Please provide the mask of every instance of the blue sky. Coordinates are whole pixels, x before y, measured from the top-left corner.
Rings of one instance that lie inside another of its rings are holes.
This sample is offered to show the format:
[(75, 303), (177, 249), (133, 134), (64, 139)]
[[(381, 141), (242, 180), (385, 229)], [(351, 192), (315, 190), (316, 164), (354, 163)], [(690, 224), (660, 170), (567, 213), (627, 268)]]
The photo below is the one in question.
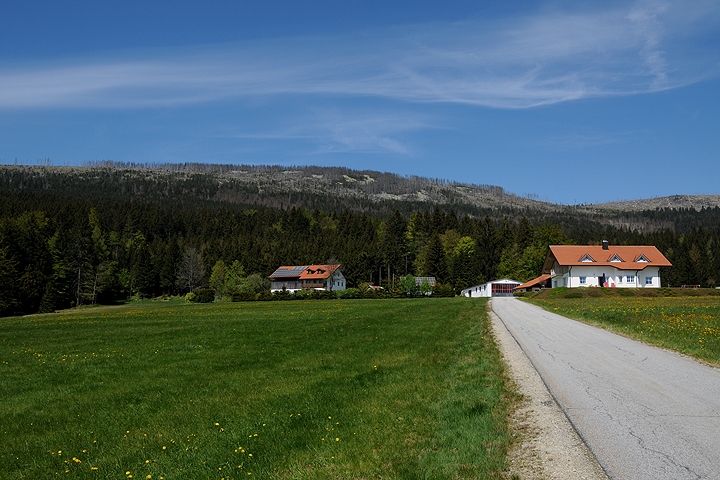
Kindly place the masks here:
[(22, 2), (0, 1), (0, 163), (33, 164), (48, 157), (54, 165), (75, 165), (94, 160), (343, 166), (501, 186), (511, 192), (567, 205), (680, 194), (720, 194), (720, 1), (561, 2), (400, 1), (228, 1)]

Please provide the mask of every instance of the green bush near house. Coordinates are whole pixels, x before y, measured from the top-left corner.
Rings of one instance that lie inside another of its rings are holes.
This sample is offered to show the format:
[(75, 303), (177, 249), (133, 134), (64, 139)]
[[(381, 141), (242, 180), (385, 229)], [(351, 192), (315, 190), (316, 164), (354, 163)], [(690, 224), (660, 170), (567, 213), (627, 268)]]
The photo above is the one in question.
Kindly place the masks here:
[(617, 294), (624, 297), (635, 297), (638, 291), (637, 289), (623, 288), (617, 288)]
[(560, 296), (564, 296), (564, 294), (568, 291), (568, 287), (558, 287), (551, 289), (547, 292), (547, 296), (553, 297)]

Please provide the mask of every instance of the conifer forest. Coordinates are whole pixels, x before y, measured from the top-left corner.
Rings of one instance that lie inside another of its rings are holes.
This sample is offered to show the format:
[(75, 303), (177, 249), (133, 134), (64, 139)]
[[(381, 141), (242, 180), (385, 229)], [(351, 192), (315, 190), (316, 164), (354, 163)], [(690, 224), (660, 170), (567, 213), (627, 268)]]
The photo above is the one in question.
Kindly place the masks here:
[[(186, 169), (174, 173), (148, 166), (98, 165), (73, 168), (0, 166), (0, 316), (53, 311), (78, 305), (117, 302), (133, 296), (144, 297), (184, 294), (201, 287), (218, 287), (218, 275), (225, 290), (261, 291), (267, 288), (267, 277), (280, 265), (340, 263), (350, 286), (381, 285), (391, 290), (403, 275), (432, 276), (455, 291), (504, 276), (524, 282), (540, 274), (549, 244), (599, 244), (603, 239), (622, 245), (655, 245), (674, 265), (660, 272), (664, 287), (691, 283), (713, 288), (720, 283), (720, 208), (662, 209), (615, 213), (515, 203), (502, 206), (503, 191), (495, 204), (479, 205), (456, 200), (439, 202), (415, 197), (405, 201), (399, 194), (384, 200), (371, 199), (367, 194), (347, 195), (336, 189), (301, 186), (292, 190), (277, 184), (271, 174), (264, 185), (237, 184), (214, 171)], [(386, 186), (373, 188), (389, 192), (395, 179), (388, 177)], [(441, 182), (431, 182), (424, 191), (444, 188)], [(483, 194), (493, 194), (492, 189), (483, 186)]]

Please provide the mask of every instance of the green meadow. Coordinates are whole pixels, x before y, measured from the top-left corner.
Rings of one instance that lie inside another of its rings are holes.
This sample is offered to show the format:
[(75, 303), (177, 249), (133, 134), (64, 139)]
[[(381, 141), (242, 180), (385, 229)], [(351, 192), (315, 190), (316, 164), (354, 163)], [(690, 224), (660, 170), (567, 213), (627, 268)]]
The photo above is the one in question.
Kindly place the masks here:
[(447, 479), (452, 478), (501, 478), (512, 436), (505, 421), (515, 397), (508, 389), (502, 361), (489, 332), (484, 300), (430, 299), (307, 301), (200, 304), (142, 302), (115, 307), (78, 309), (53, 314), (0, 319), (0, 478), (227, 479), (250, 478), (295, 479), (379, 478)]

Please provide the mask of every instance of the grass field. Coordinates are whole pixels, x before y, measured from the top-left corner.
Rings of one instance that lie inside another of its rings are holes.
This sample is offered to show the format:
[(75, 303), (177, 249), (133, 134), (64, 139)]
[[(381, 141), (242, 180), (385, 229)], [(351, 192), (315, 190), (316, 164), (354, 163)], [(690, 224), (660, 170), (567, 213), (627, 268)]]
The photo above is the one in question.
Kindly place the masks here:
[(603, 295), (594, 297), (568, 298), (547, 295), (542, 298), (533, 298), (531, 301), (547, 309), (568, 317), (584, 320), (649, 343), (678, 351), (696, 358), (720, 365), (720, 296), (680, 296), (658, 297)]
[(505, 420), (515, 395), (508, 391), (501, 359), (491, 338), (483, 301), (464, 299), (410, 299), (204, 304), (147, 302), (109, 308), (95, 308), (28, 317), (0, 319), (0, 478), (226, 479), (249, 478), (297, 479), (374, 478), (500, 478), (511, 437)]

